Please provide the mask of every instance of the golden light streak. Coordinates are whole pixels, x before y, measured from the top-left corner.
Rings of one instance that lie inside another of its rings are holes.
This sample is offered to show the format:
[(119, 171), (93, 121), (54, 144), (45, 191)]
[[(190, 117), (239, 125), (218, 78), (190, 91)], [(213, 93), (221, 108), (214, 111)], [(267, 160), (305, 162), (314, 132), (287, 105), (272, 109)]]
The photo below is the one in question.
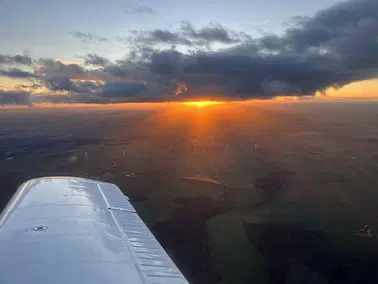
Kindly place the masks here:
[(318, 98), (319, 97), (324, 99), (324, 97), (331, 98), (346, 98), (344, 99), (352, 98), (359, 99), (359, 98), (363, 99), (368, 98), (378, 98), (378, 94), (377, 90), (378, 84), (378, 79), (373, 79), (371, 80), (357, 81), (346, 85), (338, 89), (331, 87), (324, 92), (325, 96), (318, 94)]
[(189, 106), (195, 106), (199, 108), (202, 108), (207, 106), (214, 105), (224, 104), (224, 102), (216, 101), (196, 101), (192, 102), (183, 102), (182, 104)]
[(179, 83), (177, 86), (175, 94), (177, 95), (182, 94), (188, 90), (188, 89), (185, 83)]
[(288, 101), (286, 100), (292, 101), (296, 101), (301, 100), (301, 97), (297, 96), (279, 96), (274, 98), (273, 99), (273, 100), (280, 101)]
[(93, 79), (80, 79), (74, 78), (72, 79), (71, 80), (71, 81), (77, 83), (75, 82), (82, 83), (89, 82), (93, 83), (97, 85), (101, 85), (106, 83), (106, 81), (105, 80)]
[(60, 63), (66, 65), (80, 65), (80, 62), (68, 61), (63, 61), (59, 59), (54, 60), (58, 63)]

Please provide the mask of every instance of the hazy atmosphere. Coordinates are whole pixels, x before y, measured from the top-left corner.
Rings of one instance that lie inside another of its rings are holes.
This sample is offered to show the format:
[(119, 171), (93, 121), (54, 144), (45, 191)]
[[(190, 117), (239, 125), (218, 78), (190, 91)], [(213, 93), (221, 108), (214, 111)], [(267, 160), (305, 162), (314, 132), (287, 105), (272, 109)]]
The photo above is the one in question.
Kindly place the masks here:
[(373, 283), (378, 280), (378, 247), (374, 233), (378, 230), (377, 191), (378, 181), (376, 173), (378, 164), (377, 137), (378, 104), (370, 102), (264, 102), (212, 104), (211, 105), (153, 104), (55, 108), (5, 108), (0, 113), (0, 169), (1, 201), (4, 205), (19, 185), (27, 179), (46, 176), (76, 176), (116, 183), (131, 200), (137, 211), (178, 266), (190, 283), (212, 284), (277, 283)]

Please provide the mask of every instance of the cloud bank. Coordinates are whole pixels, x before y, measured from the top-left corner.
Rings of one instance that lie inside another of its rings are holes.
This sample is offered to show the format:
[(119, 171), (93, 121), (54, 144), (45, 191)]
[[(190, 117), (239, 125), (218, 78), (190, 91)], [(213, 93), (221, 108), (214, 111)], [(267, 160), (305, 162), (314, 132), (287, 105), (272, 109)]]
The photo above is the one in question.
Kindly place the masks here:
[[(211, 23), (203, 27), (197, 27), (185, 21), (177, 30), (165, 30), (131, 31), (129, 37), (121, 39), (131, 51), (121, 60), (112, 62), (108, 59), (92, 53), (84, 55), (84, 65), (65, 63), (50, 59), (35, 59), (21, 55), (0, 55), (0, 75), (12, 78), (23, 78), (32, 80), (50, 92), (45, 94), (35, 94), (35, 90), (19, 91), (1, 91), (0, 96), (0, 103), (15, 102), (28, 104), (32, 101), (101, 103), (133, 101), (171, 101), (191, 99), (199, 97), (228, 99), (271, 98), (277, 96), (311, 96), (330, 87), (338, 88), (352, 82), (377, 78), (378, 68), (378, 0), (354, 0), (334, 5), (329, 8), (318, 12), (312, 17), (296, 17), (282, 35), (265, 35), (255, 39), (244, 32), (237, 32), (218, 24)], [(95, 34), (85, 34), (78, 32), (74, 36), (84, 41), (105, 41), (110, 39), (99, 37)], [(65, 94), (54, 94), (63, 90)], [(183, 90), (177, 95), (178, 87)], [(145, 9), (139, 13), (149, 13)]]

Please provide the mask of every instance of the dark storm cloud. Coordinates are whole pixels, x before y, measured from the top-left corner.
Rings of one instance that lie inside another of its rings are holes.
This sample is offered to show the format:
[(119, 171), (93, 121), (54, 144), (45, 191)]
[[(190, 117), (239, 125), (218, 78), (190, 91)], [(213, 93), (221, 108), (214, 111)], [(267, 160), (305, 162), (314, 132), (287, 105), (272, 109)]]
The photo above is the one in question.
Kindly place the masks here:
[(59, 75), (48, 76), (43, 79), (44, 84), (47, 88), (53, 91), (63, 91), (84, 92), (88, 92), (93, 88), (96, 86), (92, 83), (92, 85), (88, 81), (86, 85), (80, 85), (82, 84), (76, 82), (72, 82), (66, 75), (61, 74)]
[(105, 84), (101, 93), (102, 98), (103, 97), (115, 97), (113, 98), (122, 97), (131, 97), (136, 96), (142, 91), (146, 89), (146, 85), (145, 83), (137, 82), (109, 82)]
[(282, 49), (282, 41), (278, 36), (274, 35), (269, 35), (265, 36), (259, 40), (259, 47), (262, 49), (267, 49), (273, 51), (278, 51)]
[(27, 65), (31, 65), (33, 62), (32, 58), (26, 55), (16, 55), (12, 56), (8, 55), (4, 55), (0, 54), (0, 65), (3, 64), (14, 64)]
[[(85, 80), (90, 80), (113, 81), (119, 79), (149, 80), (151, 80), (154, 74), (141, 64), (128, 61), (120, 61), (116, 64), (112, 64), (110, 61), (95, 54), (90, 54), (90, 56), (84, 57), (89, 60), (87, 63), (91, 62), (92, 64), (97, 63), (97, 69), (88, 69), (78, 64), (69, 63), (65, 63), (56, 60), (44, 59), (39, 60), (39, 64), (35, 69), (35, 73), (43, 76), (64, 75), (70, 79)], [(104, 64), (104, 66), (100, 66), (100, 64)]]
[(104, 67), (103, 71), (107, 74), (108, 74), (115, 77), (122, 78), (126, 78), (130, 76), (133, 76), (134, 74), (133, 70), (126, 65), (118, 64), (120, 65), (111, 65)]
[(238, 55), (218, 52), (210, 53), (201, 53), (194, 55), (184, 55), (178, 52), (156, 52), (151, 57), (150, 67), (152, 71), (166, 77), (174, 77), (181, 81), (187, 82), (190, 93), (211, 92), (212, 89), (218, 94), (237, 97), (269, 96), (276, 95), (278, 91), (273, 94), (271, 84), (284, 86), (283, 91), (291, 91), (289, 95), (296, 95), (301, 94), (305, 95), (339, 82), (341, 83), (343, 78), (345, 79), (344, 71), (340, 70), (328, 63), (333, 59), (324, 55), (310, 55), (303, 57), (296, 55), (270, 55), (266, 56), (256, 55)]
[(241, 35), (226, 29), (226, 28), (219, 24), (209, 24), (209, 25), (199, 29), (195, 29), (193, 25), (189, 23), (183, 23), (180, 29), (181, 33), (185, 36), (191, 39), (196, 40), (207, 42), (218, 42), (227, 44), (239, 42), (241, 41)]
[(0, 90), (0, 105), (31, 105), (32, 103), (31, 99), (31, 95), (29, 92), (19, 91), (10, 91)]
[(183, 54), (175, 50), (169, 50), (165, 51), (161, 51), (153, 52), (150, 57), (149, 68), (150, 66), (151, 71), (160, 75), (166, 76), (170, 76), (174, 77), (175, 74), (178, 74), (183, 71), (183, 67), (185, 63), (185, 59), (189, 57), (187, 55), (186, 58)]
[(66, 64), (58, 60), (46, 59), (41, 59), (38, 61), (38, 65), (35, 71), (36, 73), (41, 74), (64, 74), (71, 77), (80, 76), (85, 75), (86, 71), (83, 67), (78, 64)]
[(102, 66), (102, 67), (110, 64), (110, 61), (107, 59), (98, 55), (91, 53), (89, 54), (88, 54), (84, 57), (85, 61), (84, 64), (87, 65)]
[(84, 85), (79, 85), (82, 89), (77, 93), (77, 86), (72, 89), (72, 84), (66, 82), (62, 83), (59, 89), (62, 90), (64, 85), (66, 90), (70, 87), (71, 88), (70, 92), (63, 94), (45, 94), (33, 96), (33, 102), (38, 103), (57, 103), (72, 104), (76, 103), (97, 104), (109, 104), (127, 102), (152, 102), (161, 101), (163, 100), (144, 91), (148, 88), (145, 84), (137, 82), (109, 82), (104, 85), (98, 86), (95, 91), (87, 92), (83, 89)]
[[(378, 12), (378, 0), (360, 0), (334, 5), (330, 9), (318, 12), (314, 17), (296, 19), (296, 24), (287, 29), (283, 36), (269, 35), (219, 51), (199, 52), (190, 55), (180, 53), (176, 51), (156, 51), (151, 54), (149, 65), (152, 71), (162, 76), (173, 76), (177, 79), (187, 82), (189, 90), (196, 92), (214, 90), (218, 93), (236, 97), (270, 97), (278, 94), (287, 95), (311, 95), (318, 91), (322, 91), (331, 86), (338, 87), (357, 80), (376, 78), (378, 73)], [(223, 33), (219, 33), (218, 39), (222, 38)], [(228, 36), (223, 36), (226, 41)]]
[(58, 60), (46, 59), (41, 59), (37, 61), (37, 64), (34, 70), (34, 73), (39, 75), (42, 77), (46, 77), (56, 75), (64, 75), (70, 79), (85, 80), (102, 80), (106, 81), (111, 79), (112, 77), (109, 73), (103, 72), (101, 68), (99, 69), (89, 70), (82, 66), (78, 64), (72, 63), (64, 63)]
[(103, 42), (108, 42), (110, 41), (108, 38), (96, 35), (96, 33), (85, 33), (78, 31), (74, 33), (73, 32), (73, 36), (78, 39), (84, 43), (88, 43)]
[(95, 94), (89, 93), (70, 93), (68, 94), (60, 95), (56, 95), (50, 94), (34, 96), (34, 101), (32, 102), (39, 103), (45, 103), (66, 104), (75, 104), (79, 103), (88, 104), (102, 104), (109, 103), (109, 101), (102, 98)]
[(320, 11), (313, 17), (296, 17), (297, 25), (288, 29), (282, 38), (281, 47), (298, 51), (302, 51), (308, 48), (321, 47), (331, 49), (336, 53), (340, 53), (343, 45), (358, 40), (362, 45), (365, 41), (372, 42), (376, 42), (378, 31), (378, 19), (376, 16), (378, 12), (378, 2), (374, 0), (355, 0), (335, 5), (328, 9)]
[(126, 102), (159, 102), (163, 101), (154, 97), (122, 97), (118, 98), (104, 97), (97, 95), (99, 94), (87, 93), (69, 93), (71, 94), (59, 95), (39, 95), (34, 97), (33, 103), (43, 103), (66, 104), (75, 104), (79, 103), (86, 104), (114, 104)]

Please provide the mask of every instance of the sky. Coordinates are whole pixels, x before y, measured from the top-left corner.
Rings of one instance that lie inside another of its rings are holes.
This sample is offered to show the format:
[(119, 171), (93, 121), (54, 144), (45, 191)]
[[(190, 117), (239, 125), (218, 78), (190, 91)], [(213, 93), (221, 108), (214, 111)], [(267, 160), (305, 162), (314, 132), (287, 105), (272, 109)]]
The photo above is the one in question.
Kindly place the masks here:
[(55, 1), (47, 0), (0, 0), (0, 104), (77, 103), (115, 103), (133, 101), (165, 101), (207, 99), (234, 100), (256, 98), (270, 99), (276, 97), (312, 99), (326, 96), (375, 97), (374, 87), (376, 83), (378, 64), (378, 0), (351, 0), (347, 1), (325, 0), (312, 1), (294, 0), (268, 0), (264, 1), (250, 0), (216, 1), (190, 0), (146, 0), (142, 2), (125, 0), (100, 1), (78, 0)]

